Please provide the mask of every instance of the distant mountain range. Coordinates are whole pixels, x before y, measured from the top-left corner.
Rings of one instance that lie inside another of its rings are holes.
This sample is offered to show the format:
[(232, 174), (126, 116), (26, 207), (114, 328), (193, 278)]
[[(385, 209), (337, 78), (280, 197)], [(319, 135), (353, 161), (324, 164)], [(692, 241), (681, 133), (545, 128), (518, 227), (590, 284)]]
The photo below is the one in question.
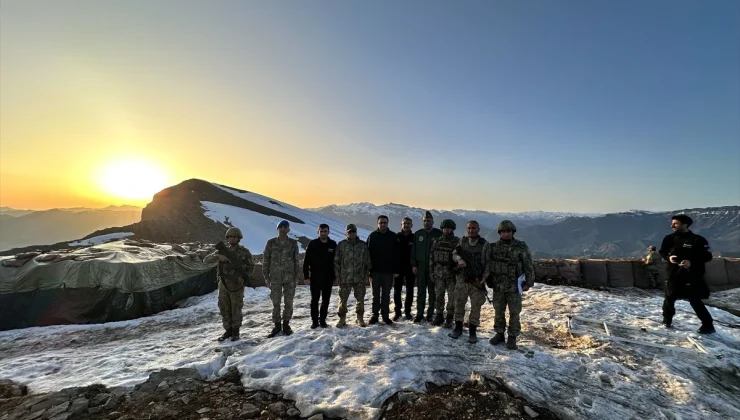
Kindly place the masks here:
[[(422, 219), (427, 209), (406, 206), (402, 204), (390, 203), (383, 205), (376, 205), (364, 202), (342, 205), (332, 205), (316, 208), (307, 209), (326, 216), (338, 218), (348, 223), (354, 223), (367, 229), (374, 230), (377, 226), (377, 215), (387, 215), (392, 229), (400, 229), (401, 220), (405, 217), (411, 217), (416, 228), (422, 228)], [(440, 210), (430, 209), (437, 227), (443, 219), (453, 219), (458, 226), (462, 226), (470, 220), (476, 220), (484, 227), (495, 228), (501, 220), (512, 220), (517, 226), (550, 225), (574, 217), (595, 217), (603, 215), (598, 213), (576, 213), (536, 211), (515, 213), (499, 213), (477, 210)]]
[[(694, 219), (693, 231), (707, 237), (714, 251), (725, 256), (740, 256), (740, 205), (708, 208), (685, 209), (668, 212), (651, 212), (638, 210), (609, 214), (589, 214), (550, 212), (497, 213), (474, 210), (430, 210), (435, 218), (435, 227), (445, 218), (453, 219), (458, 227), (456, 235), (465, 235), (464, 226), (468, 220), (477, 220), (481, 226), (481, 235), (490, 240), (499, 238), (495, 230), (500, 220), (509, 219), (517, 226), (517, 237), (526, 241), (538, 258), (557, 257), (611, 258), (619, 257), (642, 256), (650, 243), (659, 246), (664, 235), (670, 233), (670, 218), (673, 214), (686, 213)], [(393, 203), (378, 206), (370, 203), (354, 203), (346, 205), (332, 205), (311, 209), (324, 215), (338, 218), (348, 223), (354, 223), (367, 229), (374, 229), (378, 215), (384, 214), (389, 216), (392, 230), (400, 229), (401, 218), (408, 216), (413, 219), (415, 229), (420, 228), (424, 209)]]
[[(402, 217), (413, 218), (415, 230), (420, 228), (424, 209), (392, 203), (381, 206), (365, 203), (326, 206), (316, 209), (302, 209), (284, 202), (234, 187), (229, 187), (197, 179), (192, 179), (160, 191), (144, 209), (137, 211), (116, 209), (50, 210), (11, 217), (10, 212), (19, 210), (3, 208), (0, 215), (3, 249), (33, 245), (54, 244), (38, 248), (61, 248), (84, 243), (97, 243), (113, 237), (122, 237), (172, 243), (195, 242), (214, 242), (221, 239), (226, 229), (232, 225), (241, 228), (245, 236), (243, 243), (255, 254), (261, 253), (267, 240), (275, 235), (277, 222), (283, 219), (291, 221), (291, 234), (305, 245), (309, 239), (315, 237), (319, 223), (329, 223), (333, 238), (342, 239), (346, 223), (355, 223), (360, 229), (360, 236), (364, 237), (376, 227), (376, 217), (381, 214), (389, 216), (392, 230), (398, 231)], [(497, 213), (475, 210), (431, 210), (437, 227), (444, 218), (452, 218), (458, 224), (457, 235), (465, 235), (464, 224), (472, 218), (481, 224), (481, 235), (491, 240), (497, 239), (496, 226), (503, 219), (512, 220), (518, 227), (517, 237), (527, 242), (537, 258), (609, 258), (643, 256), (649, 244), (659, 245), (664, 235), (670, 233), (670, 215), (677, 213), (688, 213), (695, 221), (692, 230), (707, 237), (716, 255), (740, 257), (740, 205), (659, 212), (635, 211), (607, 214), (587, 214), (552, 212)], [(3, 253), (21, 252), (16, 249)]]
[(81, 208), (55, 209), (38, 211), (30, 210), (22, 210), (5, 207), (0, 207), (0, 250), (5, 250), (39, 244), (52, 244), (60, 241), (79, 238), (96, 230), (113, 226), (127, 225), (140, 220), (142, 208), (130, 206), (111, 206), (99, 209)]

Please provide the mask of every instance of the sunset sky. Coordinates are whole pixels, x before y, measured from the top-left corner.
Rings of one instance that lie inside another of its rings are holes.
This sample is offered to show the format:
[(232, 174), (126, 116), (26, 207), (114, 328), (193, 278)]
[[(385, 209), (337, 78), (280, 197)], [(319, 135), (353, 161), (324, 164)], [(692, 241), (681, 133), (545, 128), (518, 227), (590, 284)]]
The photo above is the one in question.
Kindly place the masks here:
[(199, 178), (257, 192), (303, 207), (364, 201), (446, 209), (582, 211), (658, 210), (740, 204), (740, 1), (463, 1), (346, 2), (342, 1), (0, 1), (0, 205), (18, 208), (103, 207), (112, 204), (146, 205), (154, 192), (189, 178)]

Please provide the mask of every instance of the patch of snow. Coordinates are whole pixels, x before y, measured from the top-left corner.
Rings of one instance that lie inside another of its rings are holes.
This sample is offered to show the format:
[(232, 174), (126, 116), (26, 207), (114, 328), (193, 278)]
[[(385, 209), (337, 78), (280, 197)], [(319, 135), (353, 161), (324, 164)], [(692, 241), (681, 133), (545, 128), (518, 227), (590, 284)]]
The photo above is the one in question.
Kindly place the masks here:
[[(229, 205), (207, 201), (200, 201), (207, 217), (219, 223), (224, 223), (227, 217), (231, 225), (240, 228), (244, 236), (241, 243), (254, 254), (262, 254), (266, 241), (277, 235), (277, 225), (283, 218), (275, 216), (270, 216), (246, 209)], [(346, 222), (306, 210), (257, 194), (248, 192), (243, 193), (217, 184), (213, 184), (221, 189), (241, 198), (295, 217), (303, 221), (305, 223), (290, 222), (290, 231), (289, 236), (295, 239), (304, 236), (312, 239), (317, 237), (318, 226), (323, 223), (330, 225), (330, 237), (337, 242), (345, 238), (345, 232)], [(370, 232), (363, 229), (358, 229), (358, 236), (364, 241)], [(304, 252), (303, 248), (299, 247), (300, 252)]]
[[(441, 384), (468, 379), (472, 372), (497, 377), (514, 391), (567, 418), (623, 419), (628, 418), (669, 418), (680, 411), (682, 418), (740, 418), (740, 403), (737, 392), (740, 363), (740, 329), (725, 327), (739, 318), (717, 308), (708, 308), (717, 322), (717, 334), (698, 337), (691, 333), (699, 324), (687, 302), (678, 302), (673, 331), (666, 333), (685, 343), (688, 335), (696, 338), (710, 354), (686, 354), (632, 344), (604, 342), (576, 348), (561, 348), (549, 344), (549, 337), (565, 337), (566, 315), (570, 314), (654, 329), (659, 325), (662, 299), (643, 292), (613, 293), (537, 284), (524, 298), (523, 331), (517, 352), (489, 345), (493, 315), (491, 305), (484, 305), (479, 343), (467, 344), (467, 330), (458, 341), (448, 338), (449, 329), (407, 322), (359, 328), (351, 323), (346, 328), (309, 329), (309, 287), (297, 287), (292, 336), (265, 337), (271, 327), (271, 305), (268, 288), (247, 289), (241, 341), (221, 345), (214, 340), (221, 332), (216, 293), (188, 299), (181, 308), (136, 320), (109, 324), (42, 327), (0, 332), (0, 371), (3, 377), (28, 384), (34, 393), (99, 382), (109, 386), (129, 386), (145, 380), (150, 373), (163, 368), (194, 367), (207, 376), (224, 374), (231, 365), (239, 368), (244, 386), (282, 393), (295, 400), (303, 418), (321, 411), (330, 416), (354, 418), (377, 418), (383, 400), (401, 390), (425, 391), (425, 382)], [(330, 314), (337, 313), (336, 288), (330, 303)], [(349, 297), (349, 310), (353, 315), (355, 298)], [(365, 299), (369, 308), (372, 294), (369, 289)]]
[(131, 232), (118, 232), (109, 234), (101, 235), (73, 242), (68, 243), (69, 246), (90, 246), (99, 245), (112, 240), (116, 240), (126, 238), (135, 234)]

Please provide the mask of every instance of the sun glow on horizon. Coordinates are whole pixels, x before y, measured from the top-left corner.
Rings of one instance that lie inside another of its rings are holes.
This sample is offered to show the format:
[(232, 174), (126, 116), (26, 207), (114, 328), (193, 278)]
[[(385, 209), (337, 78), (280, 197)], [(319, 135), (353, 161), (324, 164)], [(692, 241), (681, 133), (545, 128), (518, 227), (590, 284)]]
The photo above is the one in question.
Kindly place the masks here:
[(112, 197), (135, 202), (140, 202), (151, 199), (153, 195), (170, 185), (170, 175), (156, 163), (142, 158), (133, 158), (114, 161), (101, 167), (96, 174), (98, 186), (104, 193)]

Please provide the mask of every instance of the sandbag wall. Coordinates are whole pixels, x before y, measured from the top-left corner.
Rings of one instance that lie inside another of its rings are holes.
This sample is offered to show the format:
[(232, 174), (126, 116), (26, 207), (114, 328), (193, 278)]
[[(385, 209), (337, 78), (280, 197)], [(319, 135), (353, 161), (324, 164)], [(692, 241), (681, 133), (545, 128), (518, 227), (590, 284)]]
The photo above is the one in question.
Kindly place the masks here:
[[(543, 259), (535, 261), (535, 276), (537, 281), (544, 282), (549, 279), (558, 278), (569, 284), (583, 283), (594, 286), (611, 287), (627, 287), (650, 288), (650, 283), (642, 260), (632, 259), (585, 259), (581, 260), (563, 259)], [(740, 258), (715, 258), (706, 265), (705, 279), (711, 291), (715, 292), (740, 287)], [(661, 277), (665, 276), (665, 262), (662, 262), (660, 273)]]

